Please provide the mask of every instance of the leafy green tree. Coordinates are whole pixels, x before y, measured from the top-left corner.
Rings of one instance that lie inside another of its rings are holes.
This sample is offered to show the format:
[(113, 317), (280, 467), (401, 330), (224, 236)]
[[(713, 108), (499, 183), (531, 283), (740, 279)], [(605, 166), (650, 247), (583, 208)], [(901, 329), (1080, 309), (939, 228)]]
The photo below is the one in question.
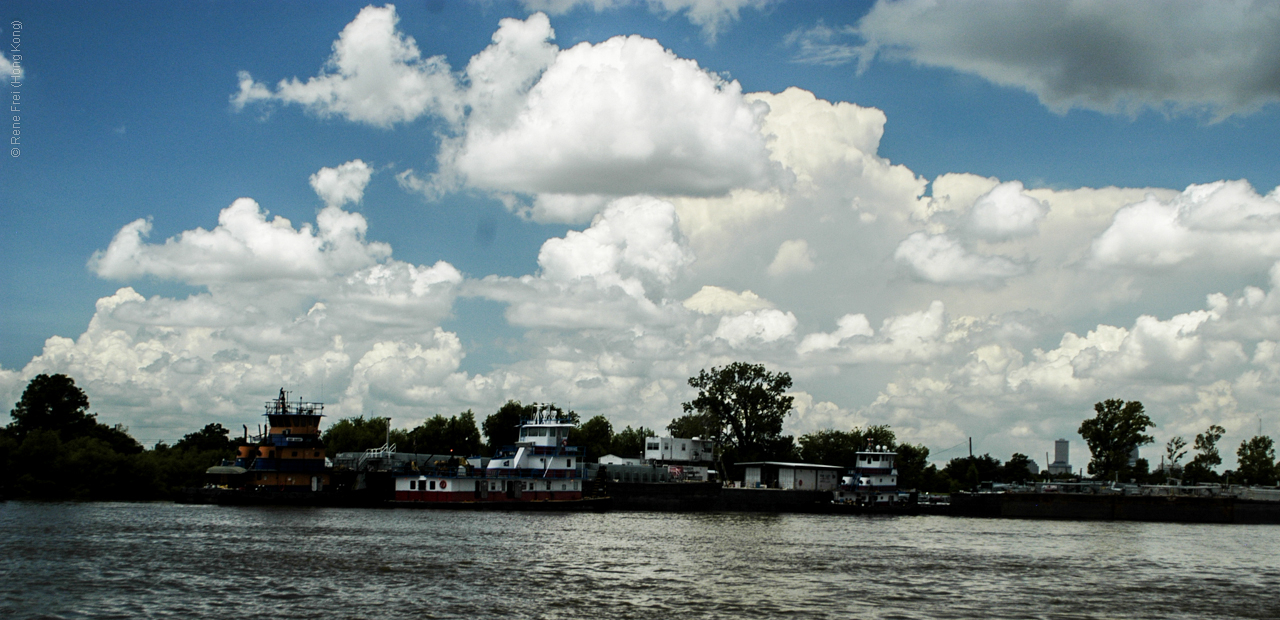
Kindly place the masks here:
[(635, 429), (629, 426), (613, 436), (610, 453), (627, 458), (637, 458), (642, 456), (645, 448), (645, 439), (657, 435), (653, 430), (642, 427)]
[(488, 416), (482, 425), (482, 429), (490, 450), (494, 450), (503, 446), (515, 444), (519, 439), (519, 428), (522, 420), (533, 417), (537, 409), (536, 404), (522, 405), (518, 400), (510, 400), (496, 412)]
[(929, 450), (926, 446), (904, 443), (896, 446), (895, 465), (899, 472), (898, 485), (900, 489), (912, 489), (927, 492), (947, 492), (950, 487), (949, 480), (939, 471), (935, 465), (928, 463)]
[(1003, 473), (1002, 480), (1005, 482), (1023, 482), (1034, 478), (1039, 472), (1032, 473), (1030, 469), (1031, 460), (1027, 455), (1019, 453), (1014, 453), (1011, 458), (1007, 461), (1003, 467)]
[(420, 453), (447, 454), (463, 457), (473, 456), (481, 453), (483, 445), (476, 423), (474, 414), (470, 409), (455, 416), (446, 418), (442, 415), (434, 416), (408, 432), (406, 437), (407, 449)]
[(870, 450), (882, 445), (886, 450), (893, 450), (896, 445), (896, 438), (895, 434), (888, 425), (870, 425), (865, 429), (860, 431), (863, 439), (863, 443), (862, 448)]
[(1276, 453), (1273, 440), (1266, 436), (1256, 436), (1241, 443), (1237, 451), (1238, 464), (1237, 473), (1248, 484), (1269, 486), (1275, 485), (1280, 475), (1276, 461)]
[(51, 375), (41, 374), (30, 380), (19, 401), (11, 411), (13, 420), (8, 429), (20, 443), (34, 429), (45, 429), (57, 432), (61, 440), (65, 441), (78, 437), (90, 435), (97, 422), (94, 415), (88, 413), (89, 400), (86, 394), (76, 386), (73, 378), (60, 374)]
[(1186, 454), (1187, 442), (1180, 436), (1175, 436), (1166, 443), (1166, 453), (1167, 461), (1170, 470), (1180, 470), (1181, 466), (1179, 462)]
[(179, 450), (210, 451), (224, 453), (229, 453), (234, 447), (236, 443), (229, 438), (229, 430), (218, 423), (210, 423), (199, 431), (187, 434), (174, 445), (172, 449)]
[(1211, 426), (1204, 432), (1196, 436), (1193, 446), (1197, 453), (1184, 469), (1184, 478), (1194, 482), (1216, 482), (1220, 476), (1213, 470), (1223, 462), (1216, 444), (1226, 432), (1224, 428), (1216, 424)]
[(389, 431), (390, 418), (371, 418), (367, 420), (362, 416), (350, 418), (343, 418), (322, 432), (321, 439), (325, 445), (327, 455), (334, 456), (343, 452), (359, 452), (382, 447), (388, 440), (402, 450), (409, 443), (406, 431), (393, 429)]
[(61, 374), (49, 375), (41, 374), (32, 379), (11, 411), (12, 421), (7, 430), (20, 444), (32, 430), (43, 429), (57, 432), (61, 441), (66, 442), (82, 437), (95, 438), (104, 442), (114, 451), (126, 454), (137, 454), (144, 448), (127, 433), (127, 429), (119, 425), (112, 427), (98, 422), (95, 414), (88, 413), (89, 400), (86, 394), (76, 386), (72, 378)]
[(599, 457), (610, 453), (614, 436), (611, 424), (604, 415), (596, 415), (571, 431), (569, 437), (569, 443), (585, 450), (586, 458), (592, 461), (598, 461)]
[(1139, 401), (1125, 401), (1117, 399), (1111, 399), (1095, 404), (1096, 417), (1083, 421), (1078, 431), (1088, 446), (1092, 455), (1088, 468), (1089, 473), (1099, 479), (1126, 478), (1130, 470), (1128, 463), (1131, 454), (1136, 447), (1154, 442), (1153, 438), (1146, 434), (1146, 429), (1155, 426)]
[(714, 436), (715, 422), (705, 414), (697, 412), (692, 412), (674, 419), (670, 422), (666, 429), (671, 437), (691, 439), (695, 437), (700, 438), (710, 438)]
[(736, 462), (776, 458), (794, 452), (794, 441), (781, 435), (783, 422), (792, 409), (793, 397), (786, 395), (792, 384), (789, 374), (768, 372), (764, 366), (736, 362), (722, 368), (712, 368), (710, 372), (703, 370), (695, 377), (689, 378), (689, 385), (699, 390), (696, 398), (681, 405), (686, 413), (697, 413), (707, 416), (709, 436), (723, 448), (722, 455)]
[(857, 428), (849, 432), (827, 429), (823, 429), (801, 436), (798, 441), (800, 448), (800, 457), (803, 462), (817, 464), (834, 465), (849, 469), (856, 465), (856, 453), (864, 447), (866, 442), (862, 433)]
[(954, 482), (952, 490), (971, 489), (976, 488), (980, 482), (1000, 480), (1002, 466), (1000, 460), (988, 454), (983, 454), (982, 456), (970, 457), (958, 457), (953, 459), (944, 467), (943, 472)]

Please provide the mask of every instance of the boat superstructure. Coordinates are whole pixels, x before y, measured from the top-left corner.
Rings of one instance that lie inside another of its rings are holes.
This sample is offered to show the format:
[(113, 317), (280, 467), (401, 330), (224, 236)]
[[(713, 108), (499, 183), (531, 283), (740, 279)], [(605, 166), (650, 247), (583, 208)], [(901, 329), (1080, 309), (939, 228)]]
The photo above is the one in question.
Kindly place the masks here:
[(538, 409), (533, 417), (522, 421), (517, 442), (513, 445), (501, 447), (487, 463), (479, 457), (433, 464), (416, 472), (396, 477), (394, 496), (397, 503), (446, 504), (490, 504), (544, 502), (583, 502), (583, 452), (581, 448), (568, 445), (568, 435), (574, 424), (557, 410), (547, 406)]
[(851, 471), (851, 475), (844, 477), (833, 499), (838, 503), (845, 503), (868, 506), (897, 504), (901, 499), (897, 487), (897, 479), (898, 473), (894, 465), (896, 453), (883, 446), (872, 446), (855, 454), (855, 466)]
[(330, 476), (326, 461), (325, 446), (321, 439), (320, 426), (324, 404), (299, 401), (289, 402), (287, 392), (282, 388), (277, 398), (265, 403), (268, 430), (256, 445), (241, 446), (235, 465), (246, 470), (248, 487), (282, 491), (321, 491), (329, 484)]

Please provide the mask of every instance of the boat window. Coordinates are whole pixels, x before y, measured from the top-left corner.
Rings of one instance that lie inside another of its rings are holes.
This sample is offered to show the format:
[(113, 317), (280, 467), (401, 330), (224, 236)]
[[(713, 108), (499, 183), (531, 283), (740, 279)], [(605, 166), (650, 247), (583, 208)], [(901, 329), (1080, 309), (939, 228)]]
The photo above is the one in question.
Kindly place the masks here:
[(435, 490), (436, 488), (436, 481), (432, 480), (429, 485), (430, 490)]
[(573, 467), (573, 460), (572, 458), (568, 458), (567, 461), (567, 467)]

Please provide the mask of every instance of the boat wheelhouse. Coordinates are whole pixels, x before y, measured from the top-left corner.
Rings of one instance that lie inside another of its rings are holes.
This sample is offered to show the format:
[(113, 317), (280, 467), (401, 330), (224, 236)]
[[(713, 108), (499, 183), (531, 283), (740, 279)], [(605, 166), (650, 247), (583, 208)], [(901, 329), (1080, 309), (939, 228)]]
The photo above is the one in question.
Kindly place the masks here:
[(394, 496), (396, 503), (432, 505), (518, 504), (532, 502), (561, 502), (570, 503), (583, 502), (582, 449), (568, 445), (568, 435), (574, 424), (548, 406), (537, 410), (533, 418), (522, 421), (517, 444), (500, 448), (486, 465), (483, 459), (477, 457), (461, 461), (454, 459), (423, 468), (416, 472), (396, 477)]
[(320, 422), (323, 415), (323, 404), (303, 401), (289, 402), (287, 392), (282, 388), (277, 399), (265, 402), (265, 415), (268, 421), (268, 429), (256, 446), (252, 445), (241, 446), (234, 466), (245, 469), (248, 478), (246, 486), (281, 491), (321, 491), (329, 484), (330, 476), (326, 461), (325, 447), (321, 439)]
[(855, 453), (855, 466), (851, 471), (851, 475), (844, 477), (839, 488), (835, 493), (835, 502), (863, 505), (890, 505), (899, 503), (901, 498), (897, 488), (897, 471), (894, 466), (895, 453), (883, 446), (871, 446), (866, 450)]

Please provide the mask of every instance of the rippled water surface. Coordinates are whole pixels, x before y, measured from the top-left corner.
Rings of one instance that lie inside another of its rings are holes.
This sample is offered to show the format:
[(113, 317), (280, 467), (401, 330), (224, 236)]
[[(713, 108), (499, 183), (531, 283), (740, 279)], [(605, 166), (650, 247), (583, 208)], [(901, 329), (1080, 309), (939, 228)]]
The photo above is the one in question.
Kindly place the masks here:
[(242, 508), (161, 504), (50, 504), (11, 502), (0, 504), (0, 616), (19, 618), (251, 618), (691, 618), (1280, 618), (1280, 526), (1203, 525), (989, 520), (931, 517), (873, 518), (809, 515), (632, 513), (526, 514), (377, 509)]

